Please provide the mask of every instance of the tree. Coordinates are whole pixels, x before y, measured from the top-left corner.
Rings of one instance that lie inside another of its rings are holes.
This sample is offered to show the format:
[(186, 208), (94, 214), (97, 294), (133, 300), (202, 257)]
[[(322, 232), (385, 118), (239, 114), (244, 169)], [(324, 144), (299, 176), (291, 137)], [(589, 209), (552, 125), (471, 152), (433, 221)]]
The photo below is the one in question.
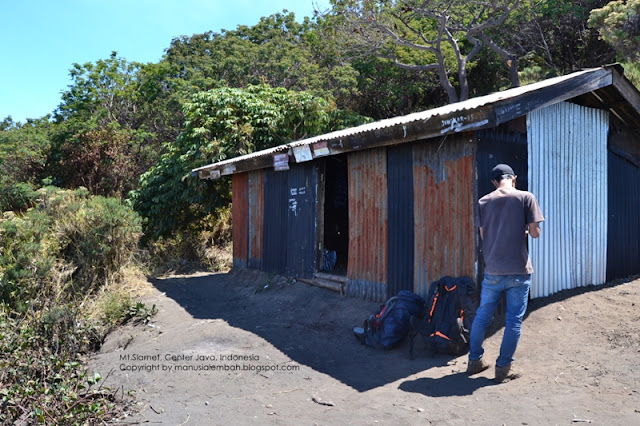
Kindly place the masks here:
[(538, 0), (523, 2), (520, 8), (513, 13), (502, 30), (504, 44), (519, 56), (520, 76), (523, 82), (531, 82), (558, 75), (562, 75), (580, 69), (600, 66), (615, 61), (614, 52), (607, 44), (598, 38), (598, 33), (588, 27), (587, 22), (590, 11), (605, 4), (607, 0)]
[(0, 125), (0, 180), (7, 182), (27, 182), (33, 184), (39, 184), (44, 175), (47, 157), (49, 154), (51, 145), (49, 132), (52, 125), (49, 121), (49, 116), (38, 119), (30, 119), (24, 124), (16, 123), (8, 116)]
[(150, 167), (148, 154), (140, 150), (142, 144), (137, 140), (138, 134), (130, 130), (121, 129), (116, 126), (94, 128), (85, 132), (64, 143), (60, 148), (61, 156), (60, 164), (62, 169), (58, 177), (67, 187), (76, 188), (82, 186), (88, 189), (91, 194), (104, 196), (117, 195), (123, 196), (136, 187), (140, 175)]
[[(503, 25), (510, 13), (519, 6), (520, 0), (467, 1), (461, 0), (432, 0), (428, 1), (406, 0), (332, 0), (333, 9), (331, 13), (346, 35), (345, 43), (351, 43), (352, 51), (369, 52), (390, 59), (399, 67), (410, 70), (431, 71), (437, 72), (440, 84), (447, 94), (450, 103), (468, 99), (469, 95), (468, 70), (471, 62), (485, 46), (500, 55), (508, 66), (512, 86), (518, 86), (517, 57), (503, 48), (489, 36), (489, 31)], [(459, 93), (449, 77), (452, 71), (456, 74), (459, 86)]]
[(71, 120), (78, 120), (89, 121), (94, 124), (104, 126), (116, 122), (123, 127), (133, 129), (140, 126), (138, 73), (143, 64), (132, 62), (128, 62), (123, 58), (119, 58), (116, 52), (112, 52), (109, 58), (91, 63), (80, 64), (74, 63), (70, 73), (73, 82), (62, 95), (62, 101), (55, 114), (56, 121)]
[[(67, 188), (86, 187), (94, 194), (105, 195), (124, 195), (136, 186), (139, 176), (158, 160), (162, 152), (162, 145), (156, 133), (147, 129), (161, 130), (167, 126), (158, 125), (158, 119), (166, 114), (163, 109), (152, 110), (158, 89), (152, 66), (127, 61), (113, 52), (109, 58), (92, 63), (74, 64), (70, 72), (73, 82), (62, 95), (62, 101), (55, 114), (55, 125), (52, 129), (52, 147), (48, 160), (47, 168), (56, 185)], [(162, 136), (171, 136), (171, 131), (163, 131)]]
[(301, 23), (296, 22), (294, 14), (286, 11), (261, 18), (255, 26), (239, 26), (235, 29), (179, 37), (172, 40), (163, 60), (169, 67), (169, 81), (181, 85), (181, 90), (190, 95), (201, 90), (208, 90), (219, 87), (245, 87), (249, 85), (267, 84), (272, 87), (283, 87), (289, 90), (307, 91), (321, 97), (336, 100), (342, 106), (352, 96), (355, 85), (355, 71), (334, 55), (330, 57), (331, 49), (330, 40), (319, 38), (316, 24), (307, 18)]
[(589, 25), (593, 28), (598, 29), (600, 36), (607, 42), (611, 44), (623, 60), (634, 62), (640, 61), (640, 0), (629, 0), (623, 1), (613, 1), (601, 8), (592, 10), (589, 19)]
[(189, 176), (192, 169), (214, 162), (334, 130), (368, 121), (355, 114), (337, 110), (324, 100), (304, 92), (297, 92), (260, 85), (244, 89), (230, 88), (214, 89), (196, 94), (185, 106), (185, 127), (175, 142), (170, 144), (158, 164), (142, 175), (139, 189), (131, 193), (132, 206), (146, 219), (146, 235), (151, 239), (171, 235), (179, 231), (206, 226), (202, 219), (230, 201), (230, 181), (223, 179), (206, 183)]

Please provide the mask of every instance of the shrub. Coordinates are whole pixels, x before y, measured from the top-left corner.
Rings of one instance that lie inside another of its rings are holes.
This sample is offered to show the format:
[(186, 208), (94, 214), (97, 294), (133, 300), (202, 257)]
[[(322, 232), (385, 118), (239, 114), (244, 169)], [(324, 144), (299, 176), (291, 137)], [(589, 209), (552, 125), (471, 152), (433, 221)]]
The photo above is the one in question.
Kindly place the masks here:
[[(97, 384), (101, 379), (100, 374), (89, 375), (83, 371), (81, 355), (99, 347), (107, 331), (114, 326), (130, 320), (147, 322), (156, 309), (135, 301), (126, 293), (105, 291), (123, 279), (123, 267), (132, 264), (141, 232), (139, 216), (117, 199), (90, 196), (86, 189), (71, 191), (50, 187), (37, 191), (36, 208), (0, 218), (0, 354), (0, 424), (97, 424), (113, 419), (120, 406), (114, 403), (114, 394)], [(98, 305), (94, 302), (99, 295), (106, 302), (99, 305), (103, 311), (89, 315)]]
[(114, 198), (92, 197), (79, 204), (72, 203), (62, 210), (56, 224), (55, 237), (61, 244), (61, 257), (72, 264), (75, 269), (73, 277), (75, 291), (92, 289), (96, 285), (102, 285), (125, 265), (131, 261), (136, 251), (141, 233), (141, 223), (138, 215)]
[(141, 233), (140, 219), (137, 214), (116, 199), (90, 196), (85, 189), (70, 191), (50, 187), (39, 191), (38, 208), (31, 210), (22, 215), (0, 221), (0, 300), (19, 311), (24, 309), (24, 303), (32, 299), (46, 299), (55, 295), (55, 303), (67, 300), (80, 299), (106, 283), (118, 273), (121, 267), (133, 259)]
[[(58, 310), (47, 312), (39, 318), (37, 314), (19, 318), (12, 318), (5, 306), (0, 306), (0, 351), (3, 355), (0, 359), (0, 406), (0, 424), (89, 424), (111, 419), (114, 413), (113, 395), (107, 390), (95, 386), (101, 379), (100, 374), (89, 375), (83, 370), (79, 355), (69, 343), (74, 341), (81, 342), (88, 333), (67, 308), (63, 307)], [(64, 324), (62, 328), (55, 330), (60, 324)]]
[(18, 212), (22, 212), (35, 205), (38, 195), (38, 194), (30, 184), (22, 182), (18, 183), (14, 183), (6, 179), (0, 179), (0, 212), (11, 211)]
[(231, 206), (225, 206), (206, 216), (198, 226), (177, 232), (172, 237), (162, 237), (148, 243), (149, 256), (152, 260), (151, 265), (157, 274), (162, 274), (167, 272), (182, 273), (202, 268), (214, 271), (228, 271), (232, 265)]

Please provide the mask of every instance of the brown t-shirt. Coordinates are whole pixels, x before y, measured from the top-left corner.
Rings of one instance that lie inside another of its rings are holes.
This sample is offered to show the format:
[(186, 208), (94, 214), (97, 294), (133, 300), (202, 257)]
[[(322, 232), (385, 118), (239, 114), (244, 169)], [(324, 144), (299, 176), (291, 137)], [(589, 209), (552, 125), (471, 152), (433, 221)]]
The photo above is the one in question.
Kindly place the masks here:
[(545, 220), (536, 199), (532, 193), (515, 189), (497, 189), (478, 200), (479, 224), (483, 232), (483, 250), (485, 265), (485, 273), (492, 275), (516, 275), (533, 273), (533, 268), (528, 253), (526, 227), (527, 223), (537, 223)]

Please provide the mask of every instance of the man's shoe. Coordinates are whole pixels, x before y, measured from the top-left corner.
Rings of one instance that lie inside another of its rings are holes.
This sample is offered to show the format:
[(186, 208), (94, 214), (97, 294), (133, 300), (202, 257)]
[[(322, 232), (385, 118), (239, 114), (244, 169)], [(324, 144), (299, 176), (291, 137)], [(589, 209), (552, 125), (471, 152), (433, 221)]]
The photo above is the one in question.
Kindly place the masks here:
[(508, 379), (510, 380), (515, 379), (521, 376), (522, 374), (521, 370), (518, 371), (517, 372), (512, 363), (502, 367), (496, 365), (495, 370), (495, 376), (494, 381), (497, 383), (501, 383)]
[(489, 368), (491, 366), (482, 358), (481, 358), (477, 360), (469, 360), (467, 369), (466, 374), (470, 376), (473, 375), (477, 374)]

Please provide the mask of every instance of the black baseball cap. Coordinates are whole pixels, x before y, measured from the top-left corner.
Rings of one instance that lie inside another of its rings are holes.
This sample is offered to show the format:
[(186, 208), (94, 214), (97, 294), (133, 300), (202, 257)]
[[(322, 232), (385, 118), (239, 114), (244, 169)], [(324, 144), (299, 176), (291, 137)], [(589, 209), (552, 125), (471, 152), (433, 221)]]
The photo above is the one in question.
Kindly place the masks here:
[(505, 164), (497, 164), (492, 170), (490, 176), (490, 180), (498, 180), (504, 175), (508, 175), (515, 176), (515, 174), (513, 170), (509, 165)]

